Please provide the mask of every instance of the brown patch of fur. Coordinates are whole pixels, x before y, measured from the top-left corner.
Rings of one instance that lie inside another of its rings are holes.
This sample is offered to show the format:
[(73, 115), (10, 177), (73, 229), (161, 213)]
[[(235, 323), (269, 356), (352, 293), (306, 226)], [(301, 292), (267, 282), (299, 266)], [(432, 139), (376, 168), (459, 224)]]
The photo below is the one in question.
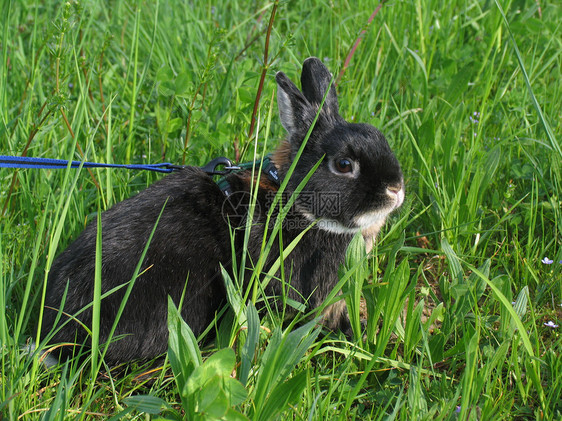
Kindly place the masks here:
[(362, 230), (362, 234), (365, 241), (366, 248), (366, 252), (369, 253), (372, 249), (374, 245), (377, 236), (380, 230), (385, 223), (385, 219), (384, 219)]
[(288, 140), (284, 140), (274, 153), (273, 152), (272, 160), (275, 165), (279, 169), (288, 165), (291, 163), (291, 148), (290, 144)]
[[(253, 182), (254, 186), (258, 181), (258, 175), (259, 177), (259, 191), (265, 191), (275, 192), (278, 190), (278, 186), (267, 178), (267, 177), (264, 173), (260, 174), (256, 171)], [(240, 173), (239, 178), (242, 181), (247, 185), (249, 190), (252, 183), (251, 178), (252, 174), (251, 171), (244, 171)]]

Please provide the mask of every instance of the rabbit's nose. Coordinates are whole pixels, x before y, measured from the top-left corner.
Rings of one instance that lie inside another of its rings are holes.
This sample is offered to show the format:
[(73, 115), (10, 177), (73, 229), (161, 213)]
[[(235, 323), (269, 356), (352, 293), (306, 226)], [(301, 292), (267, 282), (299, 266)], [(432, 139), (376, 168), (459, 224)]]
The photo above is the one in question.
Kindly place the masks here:
[(398, 184), (400, 185), (393, 185), (387, 186), (387, 194), (395, 200), (395, 208), (397, 208), (401, 206), (404, 200), (404, 188), (402, 184)]

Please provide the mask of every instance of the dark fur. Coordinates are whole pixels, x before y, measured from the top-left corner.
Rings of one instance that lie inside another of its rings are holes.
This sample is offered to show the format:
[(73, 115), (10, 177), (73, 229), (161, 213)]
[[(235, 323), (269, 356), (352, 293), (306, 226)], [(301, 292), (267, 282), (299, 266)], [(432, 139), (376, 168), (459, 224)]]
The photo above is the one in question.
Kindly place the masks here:
[[(181, 314), (196, 335), (205, 329), (226, 301), (223, 281), (219, 269), (219, 262), (229, 270), (232, 256), (230, 234), (223, 212), (231, 216), (234, 223), (243, 222), (237, 213), (211, 178), (198, 168), (188, 167), (161, 180), (135, 196), (116, 205), (102, 215), (103, 238), (102, 293), (130, 280), (150, 233), (165, 202), (166, 206), (142, 266), (146, 271), (137, 279), (115, 334), (126, 336), (110, 346), (106, 359), (110, 364), (137, 359), (149, 359), (167, 350), (167, 295), (178, 304), (187, 280), (186, 295)], [(355, 229), (353, 218), (369, 210), (389, 207), (388, 188), (402, 188), (402, 176), (399, 165), (382, 134), (370, 125), (348, 123), (339, 115), (336, 93), (332, 86), (309, 140), (288, 185), (287, 191), (291, 193), (316, 162), (323, 158), (321, 165), (307, 184), (306, 192), (338, 193), (341, 213), (322, 215), (322, 209), (314, 216), (336, 219), (341, 226)], [(318, 306), (338, 282), (337, 273), (353, 232), (337, 233), (313, 226), (285, 261), (285, 273), (293, 289), (288, 296), (299, 301), (311, 297), (307, 304), (312, 308)], [(310, 58), (303, 63), (302, 92), (282, 73), (277, 74), (281, 121), (290, 134), (273, 158), (283, 179), (314, 118), (331, 79), (330, 73), (318, 59)], [(73, 315), (92, 301), (96, 234), (96, 224), (92, 223), (55, 261), (49, 275), (42, 337), (51, 330), (67, 283), (69, 288), (63, 312)], [(260, 209), (250, 234), (249, 261), (258, 261), (265, 219), (276, 186), (262, 180), (258, 197)], [(311, 221), (300, 211), (310, 205), (310, 196), (303, 195), (289, 216), (283, 232), (283, 242), (287, 246)], [(101, 301), (100, 341), (106, 341), (126, 287)], [(360, 176), (354, 180), (329, 171), (329, 162), (342, 157), (355, 159), (360, 165)], [(50, 341), (88, 343), (86, 331), (74, 322), (69, 322)], [(248, 172), (236, 172), (227, 176), (234, 192), (249, 191), (250, 179)], [(329, 325), (334, 327), (348, 320), (340, 311), (331, 311)], [(281, 294), (281, 284), (274, 279), (268, 285), (267, 295)], [(280, 255), (276, 240), (265, 269)], [(91, 326), (91, 311), (87, 310), (78, 317), (87, 326)], [(234, 243), (239, 247), (243, 232), (238, 229)], [(311, 200), (321, 200), (320, 194)], [(64, 314), (60, 322), (68, 320)]]

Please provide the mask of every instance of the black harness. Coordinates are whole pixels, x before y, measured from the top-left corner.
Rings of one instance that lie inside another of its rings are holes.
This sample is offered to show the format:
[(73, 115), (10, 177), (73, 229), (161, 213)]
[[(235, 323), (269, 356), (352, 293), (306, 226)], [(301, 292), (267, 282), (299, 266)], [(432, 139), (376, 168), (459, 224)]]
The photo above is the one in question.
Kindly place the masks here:
[[(223, 193), (228, 197), (232, 193), (232, 189), (226, 177), (229, 174), (234, 171), (242, 171), (261, 166), (262, 173), (273, 183), (278, 186), (280, 185), (278, 170), (271, 160), (269, 153), (261, 160), (234, 165), (230, 159), (223, 157), (217, 157), (201, 168), (209, 175), (221, 175), (221, 178), (217, 180), (217, 184)], [(222, 167), (222, 169), (217, 168)]]

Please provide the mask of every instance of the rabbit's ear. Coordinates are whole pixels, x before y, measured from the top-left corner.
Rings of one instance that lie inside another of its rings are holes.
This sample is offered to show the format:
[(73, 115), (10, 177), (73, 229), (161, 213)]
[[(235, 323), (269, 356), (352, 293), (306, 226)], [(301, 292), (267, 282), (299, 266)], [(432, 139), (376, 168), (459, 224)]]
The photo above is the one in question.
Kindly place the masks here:
[(304, 61), (301, 77), (302, 92), (309, 102), (317, 106), (321, 104), (325, 94), (329, 87), (329, 91), (324, 102), (322, 111), (327, 117), (336, 118), (339, 116), (339, 109), (336, 91), (335, 90), (335, 84), (332, 80), (332, 75), (325, 65), (317, 57), (310, 57)]
[(301, 92), (289, 78), (282, 72), (277, 72), (276, 77), (278, 88), (277, 99), (281, 122), (283, 126), (290, 135), (306, 132), (310, 126), (315, 116), (315, 112), (309, 102)]

